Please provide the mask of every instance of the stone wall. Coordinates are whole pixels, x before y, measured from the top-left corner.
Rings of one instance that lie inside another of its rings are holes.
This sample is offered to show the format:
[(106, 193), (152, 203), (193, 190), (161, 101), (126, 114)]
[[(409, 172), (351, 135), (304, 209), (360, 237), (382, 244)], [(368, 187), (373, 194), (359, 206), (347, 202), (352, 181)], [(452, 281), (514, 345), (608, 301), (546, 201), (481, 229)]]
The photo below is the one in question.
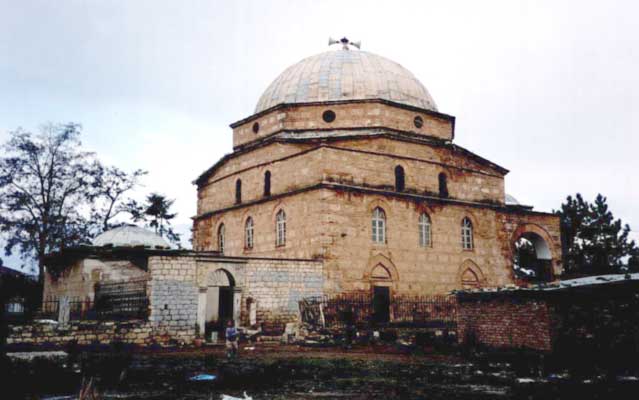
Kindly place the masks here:
[(448, 147), (440, 147), (395, 140), (380, 137), (357, 140), (343, 140), (334, 144), (310, 145), (272, 143), (247, 153), (239, 154), (227, 161), (214, 172), (198, 190), (198, 215), (236, 206), (235, 187), (237, 179), (242, 180), (242, 203), (264, 200), (264, 173), (268, 170), (271, 174), (271, 194), (277, 195), (314, 186), (324, 181), (341, 182), (363, 187), (393, 189), (395, 182), (394, 168), (400, 164), (405, 170), (407, 193), (438, 195), (439, 188), (438, 175), (443, 172), (447, 175), (449, 197), (469, 201), (486, 202), (490, 204), (504, 204), (504, 185), (503, 172), (476, 161)]
[[(309, 191), (290, 197), (275, 199), (248, 207), (233, 209), (196, 222), (194, 246), (199, 250), (218, 250), (217, 239), (217, 233), (219, 226), (223, 223), (225, 227), (225, 245), (224, 254), (229, 256), (294, 258), (299, 259), (310, 259), (319, 256), (325, 244), (321, 221), (325, 219), (325, 214), (319, 191)], [(276, 215), (279, 210), (283, 210), (286, 214), (286, 246), (276, 246), (276, 234), (275, 223)], [(252, 217), (254, 224), (254, 246), (251, 250), (245, 247), (245, 224), (248, 217)]]
[[(222, 222), (225, 226), (225, 255), (238, 256), (261, 256), (291, 258), (323, 258), (325, 262), (325, 288), (328, 293), (355, 290), (368, 290), (375, 284), (370, 275), (375, 265), (382, 264), (391, 274), (391, 287), (398, 292), (423, 295), (442, 294), (462, 287), (462, 275), (470, 268), (482, 287), (496, 287), (516, 283), (513, 271), (513, 244), (518, 234), (529, 231), (540, 232), (553, 250), (553, 261), (556, 275), (561, 267), (561, 253), (558, 216), (519, 209), (488, 207), (431, 201), (364, 191), (345, 185), (336, 184), (332, 189), (319, 189), (220, 213), (196, 222), (196, 242), (200, 249), (217, 250), (217, 229)], [(376, 244), (371, 241), (371, 218), (374, 207), (381, 207), (386, 213), (387, 243)], [(275, 215), (281, 208), (287, 214), (287, 241), (285, 246), (277, 247), (275, 243)], [(469, 251), (461, 248), (461, 220), (466, 217), (472, 220), (474, 232), (474, 249)], [(431, 221), (431, 246), (420, 247), (418, 225), (419, 215), (426, 212)], [(254, 249), (246, 249), (244, 245), (244, 223), (249, 216), (254, 220)]]
[[(241, 121), (233, 125), (233, 143), (235, 147), (266, 137), (283, 130), (341, 129), (362, 128), (378, 128), (382, 127), (411, 132), (421, 135), (449, 140), (453, 139), (454, 118), (395, 106), (379, 102), (353, 102), (341, 104), (321, 105), (308, 105), (304, 106), (292, 105), (280, 108), (256, 117)], [(336, 119), (330, 123), (325, 122), (322, 117), (323, 112), (330, 109), (336, 113)], [(414, 123), (415, 116), (420, 116), (423, 121), (423, 127), (417, 128)], [(259, 125), (259, 130), (256, 134), (252, 128), (256, 121)]]
[(296, 322), (299, 317), (299, 311), (298, 302), (305, 297), (318, 296), (323, 295), (324, 280), (322, 262), (312, 261), (261, 260), (255, 259), (248, 262), (246, 266), (246, 289), (242, 294), (242, 320), (244, 324), (248, 325), (249, 320), (247, 300), (252, 299), (256, 304), (257, 322), (264, 322), (269, 325), (281, 328), (288, 322)]
[[(255, 324), (264, 325), (267, 330), (281, 330), (287, 322), (298, 321), (298, 301), (305, 297), (316, 296), (323, 294), (324, 281), (323, 266), (321, 261), (286, 259), (270, 259), (250, 258), (234, 259), (214, 258), (206, 260), (201, 258), (198, 262), (198, 286), (203, 294), (208, 288), (220, 285), (233, 285), (235, 294), (240, 297), (238, 303), (239, 309), (234, 313), (240, 324), (244, 326), (251, 326), (250, 305), (254, 306)], [(200, 319), (200, 325), (206, 324), (205, 316), (212, 314), (206, 310), (206, 294), (200, 298), (200, 309), (198, 315)], [(220, 277), (215, 274), (221, 270), (224, 271), (223, 282), (219, 282)]]
[(148, 285), (150, 309), (149, 321), (156, 335), (165, 335), (178, 338), (189, 343), (194, 339), (196, 332), (198, 292), (196, 281), (196, 262), (194, 257), (166, 256), (149, 257), (149, 272), (151, 278)]
[(478, 344), (495, 348), (526, 348), (546, 352), (553, 351), (553, 316), (552, 311), (545, 300), (536, 298), (521, 296), (502, 296), (488, 297), (478, 294), (475, 298), (467, 299), (460, 299), (458, 311), (458, 337), (465, 345)]
[[(394, 293), (421, 295), (444, 294), (461, 287), (461, 277), (466, 268), (471, 268), (477, 276), (481, 286), (501, 286), (512, 282), (505, 260), (498, 253), (499, 245), (496, 241), (496, 210), (458, 205), (420, 203), (398, 198), (345, 191), (325, 191), (322, 201), (332, 211), (326, 214), (325, 233), (330, 244), (325, 254), (327, 279), (334, 285), (326, 289), (330, 292), (369, 290), (376, 285), (389, 285)], [(371, 241), (371, 219), (373, 210), (379, 206), (386, 213), (386, 243), (380, 244)], [(420, 247), (418, 225), (419, 217), (424, 211), (431, 219), (431, 246)], [(463, 250), (461, 244), (461, 222), (465, 216), (473, 222), (474, 246), (473, 250)], [(388, 280), (378, 279), (373, 276), (373, 270), (381, 265), (390, 275)]]
[(18, 325), (10, 327), (6, 345), (13, 346), (23, 345), (32, 346), (48, 346), (63, 347), (74, 341), (81, 346), (94, 345), (101, 345), (119, 342), (140, 345), (149, 345), (154, 343), (167, 344), (171, 338), (165, 335), (156, 335), (152, 325), (145, 321), (72, 321), (67, 324), (62, 325), (55, 323), (34, 322), (26, 325)]

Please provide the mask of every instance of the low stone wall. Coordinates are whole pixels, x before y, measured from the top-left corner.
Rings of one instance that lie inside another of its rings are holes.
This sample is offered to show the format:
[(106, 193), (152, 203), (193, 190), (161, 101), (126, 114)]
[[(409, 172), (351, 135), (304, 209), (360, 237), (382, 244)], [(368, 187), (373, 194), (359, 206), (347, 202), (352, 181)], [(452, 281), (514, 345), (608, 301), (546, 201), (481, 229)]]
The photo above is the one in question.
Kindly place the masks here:
[[(20, 345), (61, 347), (73, 342), (83, 346), (90, 345), (105, 345), (119, 342), (138, 345), (169, 344), (174, 336), (169, 329), (159, 327), (145, 321), (135, 320), (137, 321), (72, 321), (65, 325), (49, 322), (34, 322), (30, 324), (10, 326), (7, 339), (7, 345), (12, 346)], [(179, 337), (182, 341), (192, 340), (193, 336), (187, 332), (183, 332)]]
[(459, 298), (458, 319), (458, 338), (465, 344), (480, 344), (495, 348), (525, 348), (547, 352), (552, 350), (553, 341), (552, 332), (552, 313), (547, 303), (542, 299), (504, 295), (488, 296), (479, 294), (475, 296), (465, 296)]

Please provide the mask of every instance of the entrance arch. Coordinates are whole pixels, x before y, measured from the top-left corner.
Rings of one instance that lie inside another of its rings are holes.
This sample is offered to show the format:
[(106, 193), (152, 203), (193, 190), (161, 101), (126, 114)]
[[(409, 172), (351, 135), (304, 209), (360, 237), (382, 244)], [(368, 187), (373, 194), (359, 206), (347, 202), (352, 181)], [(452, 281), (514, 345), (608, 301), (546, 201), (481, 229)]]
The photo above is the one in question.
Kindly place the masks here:
[(513, 271), (515, 278), (527, 281), (537, 281), (535, 282), (551, 281), (554, 279), (552, 242), (548, 234), (542, 229), (535, 225), (527, 224), (519, 227), (513, 236), (512, 246), (513, 262)]
[[(207, 338), (211, 338), (211, 333), (216, 332), (222, 332), (227, 322), (235, 319), (236, 311), (236, 296), (240, 295), (235, 290), (235, 279), (231, 273), (221, 268), (209, 273), (206, 278), (204, 324), (204, 330)], [(217, 337), (221, 337), (219, 333)]]

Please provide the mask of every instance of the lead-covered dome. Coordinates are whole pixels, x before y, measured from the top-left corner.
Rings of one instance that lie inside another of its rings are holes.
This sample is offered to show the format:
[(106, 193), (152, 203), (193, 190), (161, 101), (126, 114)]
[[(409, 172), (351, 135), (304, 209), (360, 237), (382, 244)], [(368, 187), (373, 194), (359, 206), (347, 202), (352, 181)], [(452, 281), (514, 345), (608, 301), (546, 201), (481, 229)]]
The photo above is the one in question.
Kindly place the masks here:
[(382, 99), (434, 111), (438, 111), (435, 103), (427, 90), (415, 77), (412, 73), (397, 63), (380, 56), (362, 51), (341, 49), (322, 53), (307, 58), (289, 67), (272, 82), (260, 98), (255, 109), (255, 114), (282, 103), (304, 103), (351, 100)]
[(151, 231), (135, 226), (128, 225), (115, 228), (107, 231), (97, 236), (92, 242), (93, 246), (100, 247), (108, 246), (117, 247), (140, 247), (156, 249), (168, 249), (171, 247), (163, 238)]

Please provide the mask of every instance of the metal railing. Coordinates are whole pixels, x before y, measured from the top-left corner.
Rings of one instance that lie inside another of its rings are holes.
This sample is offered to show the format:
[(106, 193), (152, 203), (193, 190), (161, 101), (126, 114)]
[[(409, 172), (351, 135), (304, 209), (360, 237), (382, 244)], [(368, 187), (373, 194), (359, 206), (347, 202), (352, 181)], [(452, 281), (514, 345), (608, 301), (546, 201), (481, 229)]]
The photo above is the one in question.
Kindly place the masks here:
[[(361, 325), (378, 325), (383, 324), (376, 320), (376, 313), (379, 313), (379, 305), (375, 305), (373, 294), (365, 292), (348, 292), (329, 297), (325, 296), (305, 298), (298, 303), (302, 321), (316, 326), (339, 327), (348, 324)], [(442, 327), (454, 327), (457, 323), (457, 302), (455, 296), (414, 296), (396, 295), (389, 298), (386, 311), (389, 325), (402, 325)]]
[[(149, 303), (147, 295), (147, 279), (122, 282), (115, 282), (99, 283), (95, 285), (94, 301), (89, 298), (72, 297), (68, 299), (69, 313), (68, 319), (72, 321), (83, 320), (117, 320), (146, 319), (148, 315)], [(52, 296), (46, 298), (36, 307), (24, 307), (22, 313), (5, 314), (14, 323), (26, 323), (32, 320), (58, 320), (60, 316), (60, 308), (61, 298)]]

